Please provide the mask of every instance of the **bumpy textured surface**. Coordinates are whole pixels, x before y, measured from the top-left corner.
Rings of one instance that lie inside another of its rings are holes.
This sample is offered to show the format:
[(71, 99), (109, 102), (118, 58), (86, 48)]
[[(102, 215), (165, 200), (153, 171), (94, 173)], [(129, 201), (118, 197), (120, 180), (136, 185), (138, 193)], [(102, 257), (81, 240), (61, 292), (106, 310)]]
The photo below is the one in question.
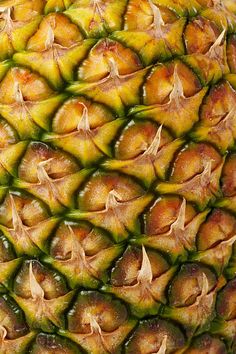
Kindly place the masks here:
[(236, 354), (236, 155), (235, 150), (236, 126), (236, 0), (8, 0), (0, 3), (0, 353), (63, 354), (85, 353), (94, 354), (171, 354)]

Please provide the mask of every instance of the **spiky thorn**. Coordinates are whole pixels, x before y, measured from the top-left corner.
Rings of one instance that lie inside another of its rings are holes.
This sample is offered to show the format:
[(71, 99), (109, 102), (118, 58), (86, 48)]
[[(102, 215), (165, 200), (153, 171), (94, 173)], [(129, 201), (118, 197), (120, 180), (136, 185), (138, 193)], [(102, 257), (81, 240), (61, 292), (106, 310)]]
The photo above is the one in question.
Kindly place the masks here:
[(174, 68), (173, 79), (173, 88), (169, 96), (169, 104), (173, 104), (173, 102), (176, 106), (176, 109), (181, 109), (181, 99), (185, 99), (182, 82), (178, 74), (177, 63)]
[(134, 160), (136, 160), (147, 157), (150, 157), (153, 161), (156, 157), (160, 146), (161, 140), (162, 124), (158, 129), (154, 138), (152, 142), (149, 147), (145, 150), (143, 154), (139, 156)]
[(223, 29), (223, 30), (220, 34), (216, 40), (209, 49), (207, 53), (205, 54), (209, 59), (216, 60), (219, 64), (222, 70), (223, 70), (224, 64), (223, 65), (224, 55), (224, 47), (226, 30), (227, 29)]
[(156, 353), (152, 353), (155, 354), (166, 354), (167, 348), (167, 338), (168, 338), (166, 334), (163, 338), (163, 341), (162, 339), (161, 345), (159, 349)]
[(139, 284), (143, 287), (149, 287), (152, 282), (153, 276), (152, 270), (151, 266), (150, 261), (147, 254), (144, 246), (142, 244), (142, 261), (141, 268), (138, 273), (137, 280), (138, 284)]
[(6, 32), (7, 35), (10, 40), (12, 39), (13, 22), (11, 17), (12, 7), (0, 7), (0, 18), (2, 18), (5, 22), (3, 27), (0, 31), (0, 33), (2, 32)]
[(155, 4), (154, 5), (152, 0), (148, 0), (149, 5), (152, 11), (153, 17), (152, 27), (154, 30), (155, 38), (163, 38), (163, 29), (162, 29), (165, 24), (160, 11), (158, 7)]

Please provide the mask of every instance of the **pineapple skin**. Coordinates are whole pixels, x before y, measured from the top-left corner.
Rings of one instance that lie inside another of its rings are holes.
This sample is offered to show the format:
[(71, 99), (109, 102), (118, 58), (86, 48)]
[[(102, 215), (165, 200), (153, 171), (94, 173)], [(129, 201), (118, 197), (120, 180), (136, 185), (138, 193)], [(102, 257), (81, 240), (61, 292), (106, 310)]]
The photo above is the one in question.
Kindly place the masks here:
[(236, 129), (236, 4), (233, 0), (0, 0), (0, 354), (73, 354), (77, 353), (100, 354), (236, 354), (236, 155), (235, 151)]

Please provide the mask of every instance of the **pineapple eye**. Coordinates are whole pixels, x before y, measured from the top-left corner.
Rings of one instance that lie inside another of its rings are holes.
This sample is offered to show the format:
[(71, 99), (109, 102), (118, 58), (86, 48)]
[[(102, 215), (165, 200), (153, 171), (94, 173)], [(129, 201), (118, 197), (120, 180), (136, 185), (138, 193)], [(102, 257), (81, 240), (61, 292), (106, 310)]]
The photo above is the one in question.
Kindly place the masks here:
[(35, 225), (41, 222), (47, 218), (48, 214), (43, 205), (37, 200), (30, 198), (26, 195), (13, 192), (7, 195), (0, 208), (0, 217), (1, 223), (8, 227), (14, 227), (14, 221), (16, 227), (16, 219), (18, 215), (24, 225), (30, 227)]
[[(156, 235), (164, 233), (170, 230), (171, 226), (175, 222), (176, 222), (181, 211), (181, 204), (184, 202), (180, 198), (176, 197), (165, 197), (157, 200), (148, 213), (145, 217), (145, 221), (146, 225), (145, 229), (145, 233), (149, 235)], [(184, 223), (187, 224), (197, 215), (194, 209), (191, 205), (187, 205), (187, 208), (185, 208), (184, 219), (185, 219)]]
[(207, 354), (208, 351), (211, 350), (214, 352), (219, 353), (226, 354), (227, 352), (226, 346), (222, 340), (216, 337), (212, 336), (208, 334), (203, 334), (195, 338), (193, 342), (188, 349), (188, 353), (193, 354), (197, 354), (200, 347), (203, 354)]
[[(138, 156), (147, 150), (153, 142), (158, 131), (158, 127), (154, 123), (148, 122), (131, 121), (128, 126), (126, 126), (115, 146), (115, 154), (117, 159), (124, 160), (132, 159)], [(168, 132), (162, 129), (161, 134), (161, 140), (159, 144), (159, 150), (165, 145), (172, 141), (171, 137)]]
[(198, 266), (200, 265), (192, 263), (182, 266), (178, 274), (174, 278), (171, 283), (169, 290), (169, 299), (171, 306), (181, 307), (182, 306), (189, 306), (196, 302), (197, 297), (201, 294), (202, 288), (202, 277), (207, 277), (208, 286), (209, 290), (214, 288), (216, 281), (214, 274), (207, 268), (203, 266)]
[(236, 316), (236, 307), (234, 299), (235, 299), (236, 289), (236, 283), (235, 279), (230, 280), (228, 283), (221, 291), (218, 298), (217, 303), (217, 307), (216, 305), (217, 312), (221, 318), (223, 318), (228, 321), (229, 320), (235, 320)]
[(117, 194), (117, 198), (122, 201), (127, 201), (140, 196), (143, 192), (142, 188), (137, 184), (132, 182), (132, 180), (125, 176), (120, 176), (114, 173), (110, 174), (101, 172), (94, 175), (92, 177), (78, 197), (80, 209), (95, 211), (105, 208), (109, 193), (114, 190)]
[(22, 337), (22, 336), (26, 335), (29, 331), (27, 324), (25, 323), (25, 319), (23, 311), (21, 309), (14, 300), (7, 295), (5, 294), (6, 295), (1, 295), (0, 300), (0, 314), (1, 318), (4, 318), (4, 323), (1, 327), (1, 331), (3, 338), (5, 337), (11, 340)]
[(159, 319), (154, 319), (146, 320), (142, 321), (132, 335), (127, 345), (126, 350), (126, 354), (138, 353), (138, 354), (154, 352), (159, 353), (163, 352), (167, 350), (176, 351), (180, 348), (184, 346), (185, 340), (184, 335), (179, 328), (170, 322), (164, 320), (157, 318)]
[(206, 250), (215, 246), (221, 242), (230, 239), (235, 234), (236, 230), (236, 222), (234, 217), (228, 213), (223, 211), (219, 209), (215, 209), (205, 222), (200, 227), (197, 239), (198, 245), (198, 250)]
[(20, 165), (18, 169), (19, 178), (28, 182), (37, 182), (39, 177), (39, 166), (43, 166), (48, 176), (53, 179), (57, 179), (62, 178), (68, 174), (76, 172), (79, 168), (75, 161), (66, 154), (52, 149), (48, 145), (38, 142), (34, 142), (36, 143), (31, 143), (28, 147)]
[[(87, 287), (96, 288), (99, 283), (107, 278), (107, 270), (111, 265), (115, 258), (117, 258), (123, 249), (123, 245), (115, 245), (106, 234), (100, 230), (92, 227), (86, 223), (82, 222), (78, 223), (73, 223), (67, 221), (59, 225), (59, 226), (52, 238), (50, 246), (50, 257), (46, 260), (66, 276), (69, 270), (70, 272), (70, 277), (68, 280), (72, 288), (74, 288), (79, 285)], [(104, 255), (106, 256), (104, 261)]]
[[(32, 261), (32, 269), (33, 274), (35, 278), (38, 283), (43, 290), (45, 299), (51, 299), (56, 298), (65, 294), (67, 289), (63, 277), (62, 277), (54, 271), (55, 272), (51, 271), (44, 266), (40, 262), (36, 261)], [(22, 266), (15, 278), (14, 290), (17, 295), (26, 298), (31, 298), (32, 294), (32, 290), (30, 278), (30, 265), (31, 263), (26, 261)]]
[(201, 53), (205, 54), (213, 44), (219, 34), (219, 31), (214, 23), (205, 18), (199, 17), (192, 21), (186, 26), (185, 33), (185, 39), (187, 50), (189, 54), (194, 53)]
[(79, 333), (90, 333), (92, 328), (96, 325), (95, 321), (102, 331), (111, 333), (123, 325), (127, 319), (127, 312), (125, 306), (118, 301), (113, 299), (109, 296), (100, 294), (94, 291), (95, 292), (85, 292), (79, 295), (76, 301), (74, 306), (68, 315), (68, 328), (70, 332)]
[[(117, 286), (134, 285), (137, 281), (138, 275), (142, 267), (143, 254), (141, 249), (136, 247), (128, 247), (124, 253), (122, 258), (119, 259), (115, 265), (112, 271), (111, 277), (111, 281), (112, 285)], [(147, 253), (151, 266), (153, 279), (157, 278), (166, 271), (169, 267), (168, 263), (155, 251), (148, 250)], [(126, 265), (129, 264), (129, 267)]]
[(30, 352), (33, 354), (39, 354), (43, 353), (50, 354), (59, 354), (63, 353), (68, 354), (75, 354), (79, 353), (78, 349), (74, 343), (69, 341), (64, 338), (54, 334), (39, 333), (36, 337), (33, 343), (30, 347)]
[[(230, 154), (232, 155), (229, 155), (224, 166), (222, 173), (222, 185), (223, 195), (226, 197), (234, 197), (236, 190), (236, 181), (235, 177), (236, 173), (236, 155), (234, 154)], [(231, 203), (227, 203), (227, 207), (232, 208), (234, 211), (235, 205), (233, 198), (230, 199), (232, 199)]]
[(7, 262), (13, 260), (15, 257), (15, 253), (13, 248), (11, 244), (7, 238), (2, 234), (1, 236), (0, 234), (0, 261), (3, 262)]

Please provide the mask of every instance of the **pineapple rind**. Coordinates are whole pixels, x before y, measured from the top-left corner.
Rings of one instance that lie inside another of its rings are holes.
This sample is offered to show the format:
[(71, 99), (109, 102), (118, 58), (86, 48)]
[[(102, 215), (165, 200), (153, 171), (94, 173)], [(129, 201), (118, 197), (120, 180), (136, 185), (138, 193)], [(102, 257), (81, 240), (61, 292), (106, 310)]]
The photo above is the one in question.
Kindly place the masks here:
[(0, 353), (5, 354), (73, 354), (77, 353), (100, 354), (179, 354), (236, 353), (236, 77), (236, 6), (232, 0), (3, 0), (0, 4)]

